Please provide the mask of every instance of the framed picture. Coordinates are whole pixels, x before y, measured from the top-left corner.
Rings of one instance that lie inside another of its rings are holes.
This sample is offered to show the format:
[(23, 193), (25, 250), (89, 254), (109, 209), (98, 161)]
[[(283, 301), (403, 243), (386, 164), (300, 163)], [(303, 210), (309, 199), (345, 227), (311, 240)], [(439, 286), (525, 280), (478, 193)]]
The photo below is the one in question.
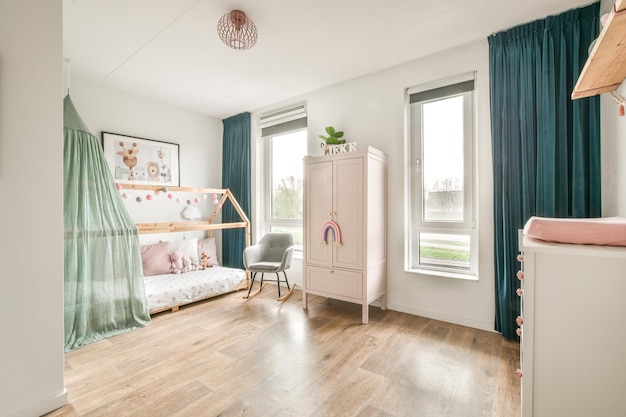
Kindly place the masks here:
[(132, 184), (179, 186), (179, 145), (172, 143), (141, 138), (106, 132), (102, 132), (102, 141), (105, 158), (116, 182)]

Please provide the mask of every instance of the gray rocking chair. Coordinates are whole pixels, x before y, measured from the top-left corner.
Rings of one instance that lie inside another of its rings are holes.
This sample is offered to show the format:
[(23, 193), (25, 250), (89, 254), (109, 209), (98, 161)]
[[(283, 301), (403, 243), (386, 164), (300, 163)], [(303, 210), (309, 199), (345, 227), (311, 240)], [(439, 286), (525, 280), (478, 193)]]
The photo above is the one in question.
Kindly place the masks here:
[[(288, 282), (285, 270), (290, 267), (295, 246), (293, 236), (288, 233), (268, 233), (256, 244), (245, 248), (243, 254), (243, 262), (246, 270), (252, 273), (252, 279), (248, 293), (247, 299), (253, 298), (261, 292), (267, 282), (276, 282), (278, 289), (278, 301), (282, 301), (290, 297), (296, 287), (294, 283), (291, 287)], [(287, 294), (281, 296), (280, 273), (283, 272), (285, 282), (288, 290)], [(261, 273), (261, 281), (259, 289), (251, 294), (252, 289), (257, 273)], [(276, 273), (277, 280), (264, 280), (264, 273)]]

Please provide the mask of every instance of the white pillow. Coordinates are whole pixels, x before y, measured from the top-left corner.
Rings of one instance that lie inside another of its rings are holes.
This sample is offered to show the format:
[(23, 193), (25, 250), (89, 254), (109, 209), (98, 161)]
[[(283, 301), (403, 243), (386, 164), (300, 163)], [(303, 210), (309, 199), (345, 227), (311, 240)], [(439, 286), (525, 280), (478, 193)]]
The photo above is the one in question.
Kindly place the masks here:
[(193, 259), (197, 259), (197, 247), (198, 243), (197, 238), (187, 238), (185, 239), (177, 240), (169, 242), (169, 249), (171, 253), (178, 251), (182, 252), (185, 258)]

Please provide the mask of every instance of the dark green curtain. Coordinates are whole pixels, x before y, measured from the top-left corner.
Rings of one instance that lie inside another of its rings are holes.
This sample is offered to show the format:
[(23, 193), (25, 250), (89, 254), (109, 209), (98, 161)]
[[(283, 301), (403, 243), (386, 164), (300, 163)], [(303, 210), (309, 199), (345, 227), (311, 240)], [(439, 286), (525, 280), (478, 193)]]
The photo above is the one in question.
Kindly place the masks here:
[(106, 162), (100, 140), (89, 132), (79, 116), (68, 94), (64, 100), (64, 249), (65, 350), (69, 351), (93, 342), (145, 326), (150, 322), (143, 280), (143, 273), (137, 229), (126, 209)]
[(600, 136), (600, 103), (598, 97), (571, 101), (570, 95), (587, 58), (589, 45), (597, 36), (599, 29), (599, 2), (591, 5), (516, 27), (489, 37), (492, 147), (494, 186), (495, 275), (496, 301), (496, 329), (508, 338), (516, 338), (516, 318), (520, 312), (520, 303), (515, 291), (520, 286), (515, 273), (521, 267), (516, 259), (518, 252), (518, 231), (531, 216), (560, 217), (596, 217), (601, 215)]
[[(223, 161), (222, 174), (223, 188), (229, 188), (246, 214), (250, 219), (251, 201), (251, 187), (250, 126), (250, 113), (245, 112), (223, 120)], [(244, 269), (242, 257), (246, 242), (245, 237), (245, 229), (224, 229), (222, 233), (222, 263), (226, 266)], [(240, 221), (240, 217), (232, 205), (228, 201), (222, 209), (222, 222)]]

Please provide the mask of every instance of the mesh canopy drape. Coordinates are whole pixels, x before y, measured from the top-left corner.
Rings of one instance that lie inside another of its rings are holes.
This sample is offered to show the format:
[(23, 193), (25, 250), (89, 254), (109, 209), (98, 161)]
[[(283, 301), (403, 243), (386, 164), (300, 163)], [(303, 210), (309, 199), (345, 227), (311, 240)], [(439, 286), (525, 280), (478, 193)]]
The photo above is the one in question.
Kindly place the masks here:
[[(250, 139), (251, 135), (250, 128), (250, 113), (245, 112), (223, 120), (224, 129), (223, 134), (223, 157), (222, 178), (223, 188), (227, 188), (231, 191), (246, 215), (250, 219), (251, 199), (251, 174)], [(223, 265), (244, 269), (243, 260), (243, 251), (246, 246), (246, 229), (225, 229), (222, 233), (222, 251)], [(222, 209), (222, 219), (223, 223), (240, 221), (240, 216), (229, 201)]]
[(516, 318), (520, 312), (519, 297), (515, 294), (519, 284), (515, 275), (520, 266), (516, 259), (518, 251), (518, 232), (531, 216), (560, 217), (596, 217), (601, 215), (600, 130), (600, 106), (598, 97), (571, 101), (570, 95), (588, 56), (588, 47), (597, 35), (599, 27), (599, 2), (589, 6), (569, 11), (492, 35), (489, 39), (492, 149), (494, 184), (494, 216), (496, 315), (496, 329), (508, 338), (516, 338)]
[(100, 141), (88, 131), (75, 109), (68, 94), (64, 100), (64, 239), (65, 303), (65, 350), (69, 351), (105, 338), (147, 325), (150, 321), (143, 281), (143, 274), (137, 229), (129, 216), (106, 163)]

